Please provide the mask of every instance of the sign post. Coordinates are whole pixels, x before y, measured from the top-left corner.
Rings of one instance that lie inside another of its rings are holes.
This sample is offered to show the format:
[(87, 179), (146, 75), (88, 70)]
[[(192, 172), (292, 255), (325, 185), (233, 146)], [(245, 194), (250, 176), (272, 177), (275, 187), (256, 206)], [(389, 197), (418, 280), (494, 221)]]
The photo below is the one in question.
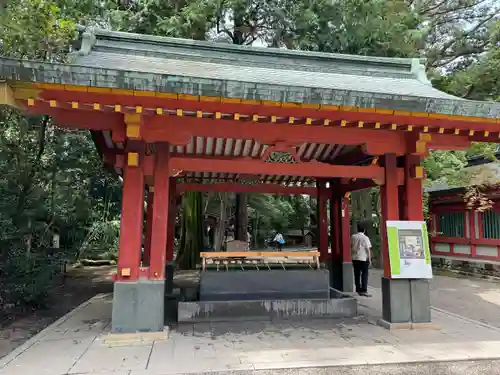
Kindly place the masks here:
[(391, 272), (391, 278), (396, 279), (432, 279), (432, 268), (427, 227), (425, 222), (421, 221), (386, 221), (389, 250), (389, 257)]

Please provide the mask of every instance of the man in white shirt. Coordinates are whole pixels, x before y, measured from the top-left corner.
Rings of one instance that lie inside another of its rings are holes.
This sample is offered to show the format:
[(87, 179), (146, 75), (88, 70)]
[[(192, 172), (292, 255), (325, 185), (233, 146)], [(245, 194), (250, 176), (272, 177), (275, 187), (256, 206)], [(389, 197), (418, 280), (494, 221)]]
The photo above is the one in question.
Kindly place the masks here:
[(278, 251), (282, 251), (282, 247), (285, 242), (284, 239), (283, 235), (278, 231), (276, 235), (275, 236), (273, 241), (277, 244), (278, 250)]
[(367, 292), (368, 280), (368, 270), (371, 263), (371, 250), (372, 246), (370, 240), (365, 233), (365, 227), (361, 222), (357, 226), (357, 233), (351, 236), (351, 251), (354, 274), (356, 291), (360, 296), (371, 297)]

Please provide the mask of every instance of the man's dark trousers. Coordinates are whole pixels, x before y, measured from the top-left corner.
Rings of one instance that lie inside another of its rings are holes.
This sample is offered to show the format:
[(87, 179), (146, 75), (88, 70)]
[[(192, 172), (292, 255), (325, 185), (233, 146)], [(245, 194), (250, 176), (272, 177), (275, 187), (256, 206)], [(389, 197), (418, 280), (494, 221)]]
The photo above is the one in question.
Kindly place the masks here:
[(356, 291), (358, 293), (367, 293), (368, 277), (369, 261), (353, 260), (352, 262), (353, 266), (355, 283)]

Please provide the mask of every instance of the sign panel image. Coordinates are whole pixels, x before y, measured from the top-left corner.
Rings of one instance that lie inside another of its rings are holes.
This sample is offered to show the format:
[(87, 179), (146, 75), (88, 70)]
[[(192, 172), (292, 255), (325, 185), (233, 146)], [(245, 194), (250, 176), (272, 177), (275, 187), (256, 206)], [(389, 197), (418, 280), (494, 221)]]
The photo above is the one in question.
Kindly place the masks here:
[(400, 258), (403, 259), (423, 259), (425, 256), (423, 247), (422, 234), (421, 230), (399, 230), (398, 229)]
[(425, 222), (415, 221), (386, 221), (389, 251), (389, 257), (391, 269), (391, 276), (394, 278), (432, 278), (432, 270), (429, 244), (427, 228)]

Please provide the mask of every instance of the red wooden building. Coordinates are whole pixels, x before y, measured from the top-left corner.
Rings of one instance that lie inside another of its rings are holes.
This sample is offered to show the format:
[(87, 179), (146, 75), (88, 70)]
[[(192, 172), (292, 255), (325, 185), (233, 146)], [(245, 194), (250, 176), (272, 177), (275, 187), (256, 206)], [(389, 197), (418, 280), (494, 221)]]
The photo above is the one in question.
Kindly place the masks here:
[[(430, 149), (465, 149), (474, 141), (493, 142), (499, 138), (500, 105), (459, 99), (432, 88), (419, 59), (365, 57), (237, 46), (88, 29), (81, 34), (81, 49), (69, 56), (69, 63), (59, 63), (0, 58), (0, 103), (20, 108), (28, 113), (52, 115), (62, 127), (89, 129), (94, 132), (105, 161), (123, 175), (123, 198), (118, 262), (114, 293), (113, 330), (158, 330), (163, 328), (165, 263), (173, 258), (174, 198), (184, 190), (249, 192), (291, 194), (316, 194), (319, 202), (318, 243), (322, 260), (331, 265), (334, 287), (352, 291), (352, 266), (350, 258), (348, 192), (380, 184), (383, 219), (388, 220), (423, 220), (421, 179), (425, 176), (420, 162)], [(382, 249), (384, 257), (384, 319), (388, 322), (428, 322), (430, 318), (429, 286), (426, 281), (391, 279), (385, 226), (382, 226)], [(143, 231), (143, 199), (146, 188), (149, 192), (146, 223)], [(328, 213), (332, 224), (332, 253), (328, 252)], [(412, 304), (429, 312), (421, 318), (412, 313)], [(143, 232), (146, 256), (141, 264), (141, 248)], [(328, 199), (332, 210), (326, 212)]]
[[(500, 191), (499, 187), (500, 177), (500, 165), (487, 157), (476, 157), (469, 160), (468, 167), (464, 170), (465, 176), (464, 180), (469, 182), (465, 185), (453, 187), (438, 184), (428, 188), (431, 225), (431, 250), (434, 257), (443, 259), (495, 264), (500, 264)], [(491, 208), (483, 212), (476, 210), (474, 206), (468, 205), (469, 200), (465, 196), (469, 187), (476, 187), (486, 200), (490, 201)], [(500, 157), (500, 151), (495, 157)]]

